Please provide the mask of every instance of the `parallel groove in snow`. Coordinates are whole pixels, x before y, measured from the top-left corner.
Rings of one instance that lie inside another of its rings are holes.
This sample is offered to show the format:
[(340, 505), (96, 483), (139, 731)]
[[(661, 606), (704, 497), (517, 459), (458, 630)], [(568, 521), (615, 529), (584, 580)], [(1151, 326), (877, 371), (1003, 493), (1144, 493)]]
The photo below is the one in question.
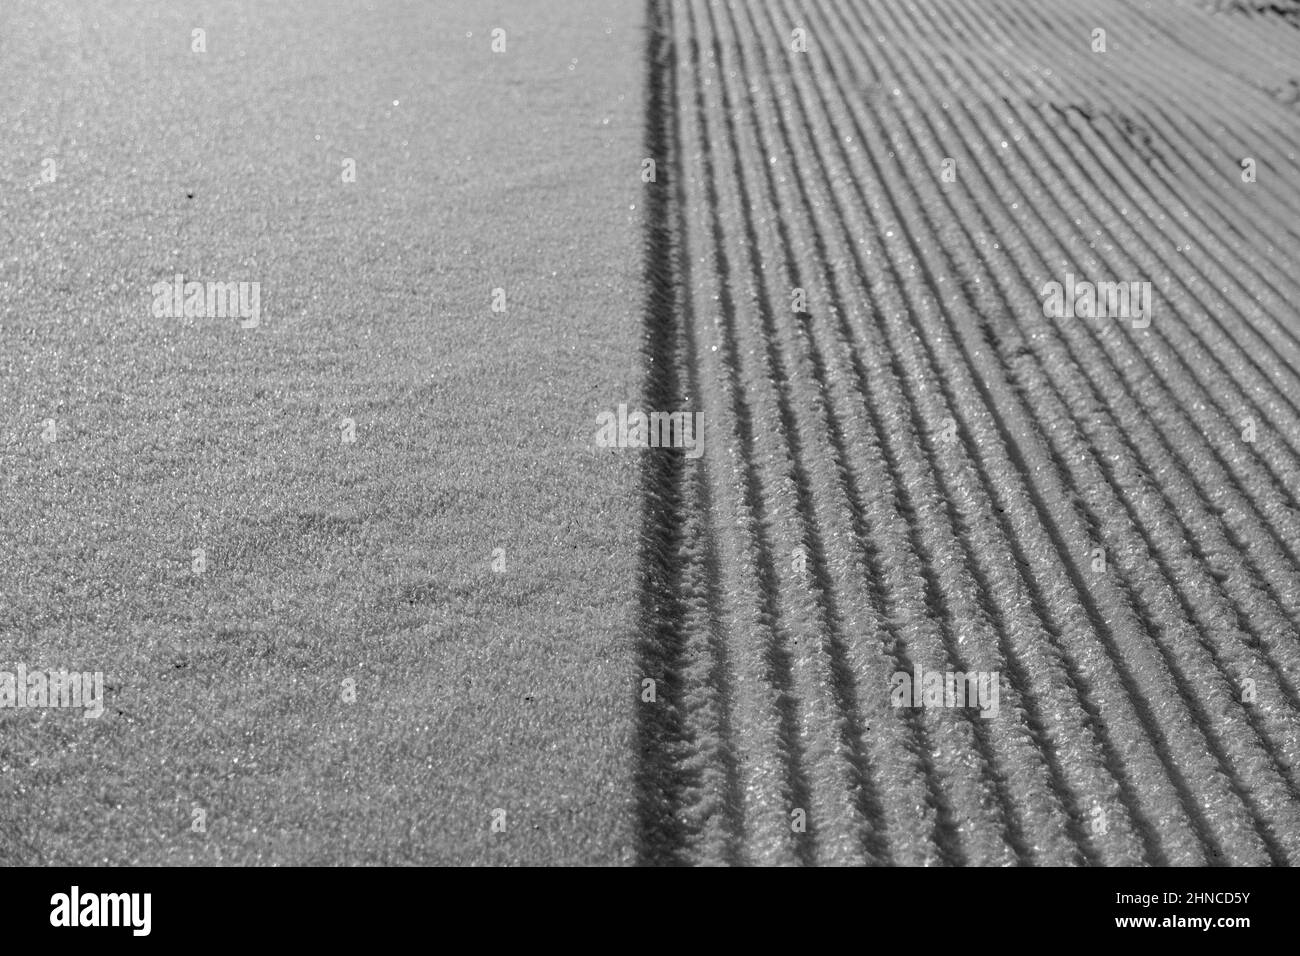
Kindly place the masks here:
[[(828, 0), (761, 5), (693, 0), (650, 0), (648, 153), (659, 162), (658, 182), (647, 185), (647, 408), (705, 412), (705, 457), (647, 450), (640, 670), (663, 687), (656, 703), (639, 702), (638, 773), (640, 856), (645, 863), (1115, 864), (1300, 863), (1300, 567), (1300, 379), (1294, 220), (1300, 181), (1286, 109), (1241, 71), (1187, 112), (1183, 91), (1202, 63), (1191, 56), (1231, 16), (1233, 46), (1270, 30), (1261, 16), (1130, 9), (1111, 0), (1018, 8), (993, 0), (979, 14), (953, 0), (897, 5)], [(1069, 272), (1094, 280), (1150, 280), (1156, 297), (1150, 330), (1116, 320), (1045, 319), (1039, 289)], [(890, 707), (889, 675), (914, 669), (1000, 672), (1001, 711)], [(1161, 67), (1128, 55), (1143, 35), (1173, 51)], [(1108, 62), (1087, 52), (1091, 26), (1104, 25), (1116, 44)], [(1236, 180), (1240, 155), (1260, 155), (1261, 182), (1250, 187)], [(957, 158), (958, 182), (940, 183), (939, 161)], [(793, 27), (808, 29), (808, 53), (790, 51)], [(790, 311), (795, 287), (807, 293), (807, 313)], [(1254, 445), (1240, 440), (1248, 414), (1259, 429)], [(1094, 547), (1105, 550), (1107, 570), (1091, 571)], [(1240, 702), (1248, 678), (1257, 700)]]

